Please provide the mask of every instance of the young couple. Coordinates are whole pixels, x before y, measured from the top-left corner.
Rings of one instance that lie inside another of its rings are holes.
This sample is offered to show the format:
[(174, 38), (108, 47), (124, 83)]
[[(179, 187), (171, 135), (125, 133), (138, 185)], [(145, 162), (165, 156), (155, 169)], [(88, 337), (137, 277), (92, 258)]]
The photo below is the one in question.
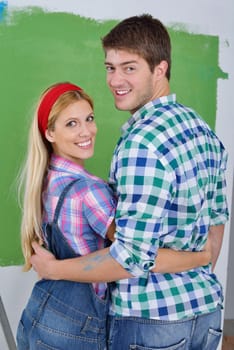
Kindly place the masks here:
[[(32, 265), (43, 279), (37, 282), (20, 320), (17, 335), (18, 349), (100, 349), (120, 350), (135, 349), (147, 350), (160, 349), (216, 349), (221, 336), (221, 311), (223, 299), (222, 288), (213, 271), (221, 247), (225, 223), (228, 217), (225, 176), (227, 155), (222, 144), (214, 133), (195, 111), (178, 103), (175, 94), (170, 93), (171, 46), (168, 32), (161, 22), (149, 15), (140, 15), (123, 20), (102, 39), (107, 75), (107, 83), (114, 97), (116, 108), (129, 111), (132, 117), (122, 126), (122, 133), (113, 155), (108, 184), (85, 170), (83, 161), (93, 156), (96, 131), (92, 99), (79, 86), (69, 83), (60, 83), (50, 87), (40, 98), (30, 134), (28, 156), (23, 176), (26, 180), (22, 226), (22, 243), (27, 269)], [(209, 235), (210, 248), (204, 249)]]

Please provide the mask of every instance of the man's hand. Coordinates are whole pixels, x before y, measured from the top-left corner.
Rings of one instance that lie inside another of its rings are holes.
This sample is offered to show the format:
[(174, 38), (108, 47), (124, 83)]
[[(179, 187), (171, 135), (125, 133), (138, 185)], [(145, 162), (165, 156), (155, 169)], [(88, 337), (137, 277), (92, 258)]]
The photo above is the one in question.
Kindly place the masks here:
[(53, 254), (41, 246), (36, 242), (32, 242), (32, 246), (35, 253), (31, 256), (30, 261), (34, 270), (38, 273), (39, 277), (47, 279), (51, 279), (51, 269), (52, 265), (56, 260)]
[(212, 263), (212, 244), (210, 236), (208, 234), (208, 237), (206, 243), (203, 248), (203, 250), (206, 254), (207, 259), (207, 263), (208, 265), (211, 261)]
[(219, 225), (215, 226), (210, 226), (209, 231), (209, 236), (208, 236), (211, 242), (212, 260), (212, 271), (214, 271), (216, 265), (220, 252), (222, 245), (224, 233), (224, 225)]

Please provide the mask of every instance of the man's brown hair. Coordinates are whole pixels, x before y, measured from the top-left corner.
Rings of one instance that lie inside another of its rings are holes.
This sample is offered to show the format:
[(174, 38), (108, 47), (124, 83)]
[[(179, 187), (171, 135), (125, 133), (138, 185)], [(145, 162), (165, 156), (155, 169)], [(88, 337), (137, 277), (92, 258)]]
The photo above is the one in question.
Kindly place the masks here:
[(166, 75), (169, 81), (170, 78), (171, 60), (171, 43), (169, 33), (163, 24), (157, 19), (148, 14), (144, 14), (139, 16), (134, 16), (126, 19), (117, 24), (106, 36), (102, 38), (102, 43), (104, 51), (108, 49), (120, 49), (138, 54), (140, 56), (145, 59), (149, 66), (152, 73), (156, 65), (158, 65), (164, 59), (168, 64), (168, 69)]

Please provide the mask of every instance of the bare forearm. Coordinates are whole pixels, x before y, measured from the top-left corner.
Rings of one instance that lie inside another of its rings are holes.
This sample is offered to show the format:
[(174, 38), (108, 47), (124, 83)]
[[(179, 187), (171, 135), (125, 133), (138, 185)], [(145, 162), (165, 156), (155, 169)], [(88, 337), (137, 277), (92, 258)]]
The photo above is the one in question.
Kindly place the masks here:
[(109, 252), (109, 247), (95, 252), (88, 255), (77, 258), (62, 260), (51, 260), (47, 266), (47, 274), (46, 278), (59, 280), (59, 279), (75, 281), (82, 282), (109, 282), (132, 277), (121, 265), (112, 258)]
[(151, 271), (162, 273), (175, 273), (184, 271), (192, 269), (201, 266), (207, 265), (211, 260), (211, 252), (207, 250), (199, 252), (177, 251), (170, 249), (163, 248), (159, 249), (155, 268)]
[(224, 225), (218, 225), (216, 226), (211, 226), (209, 230), (209, 235), (211, 243), (212, 258), (211, 263), (212, 261), (212, 269), (214, 270), (215, 267), (219, 256), (222, 245), (224, 232)]
[[(129, 273), (110, 255), (109, 248), (102, 249), (93, 253), (81, 257), (63, 260), (56, 260), (52, 254), (34, 242), (33, 246), (35, 253), (31, 258), (31, 262), (34, 268), (42, 278), (59, 280), (59, 279), (83, 282), (109, 282), (132, 277), (133, 276)], [(207, 261), (203, 261), (201, 257), (202, 255), (204, 258), (204, 252), (202, 253), (178, 252), (171, 249), (163, 249), (159, 249), (159, 253), (156, 259), (156, 267), (153, 272), (165, 273), (168, 272), (179, 272), (208, 263)]]

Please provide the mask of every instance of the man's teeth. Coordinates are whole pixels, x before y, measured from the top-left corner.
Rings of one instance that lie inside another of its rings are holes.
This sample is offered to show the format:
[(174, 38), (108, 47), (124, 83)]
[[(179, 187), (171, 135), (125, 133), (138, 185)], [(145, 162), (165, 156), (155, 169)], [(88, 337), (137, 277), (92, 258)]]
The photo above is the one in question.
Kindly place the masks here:
[(116, 90), (116, 94), (121, 95), (127, 94), (130, 90)]

